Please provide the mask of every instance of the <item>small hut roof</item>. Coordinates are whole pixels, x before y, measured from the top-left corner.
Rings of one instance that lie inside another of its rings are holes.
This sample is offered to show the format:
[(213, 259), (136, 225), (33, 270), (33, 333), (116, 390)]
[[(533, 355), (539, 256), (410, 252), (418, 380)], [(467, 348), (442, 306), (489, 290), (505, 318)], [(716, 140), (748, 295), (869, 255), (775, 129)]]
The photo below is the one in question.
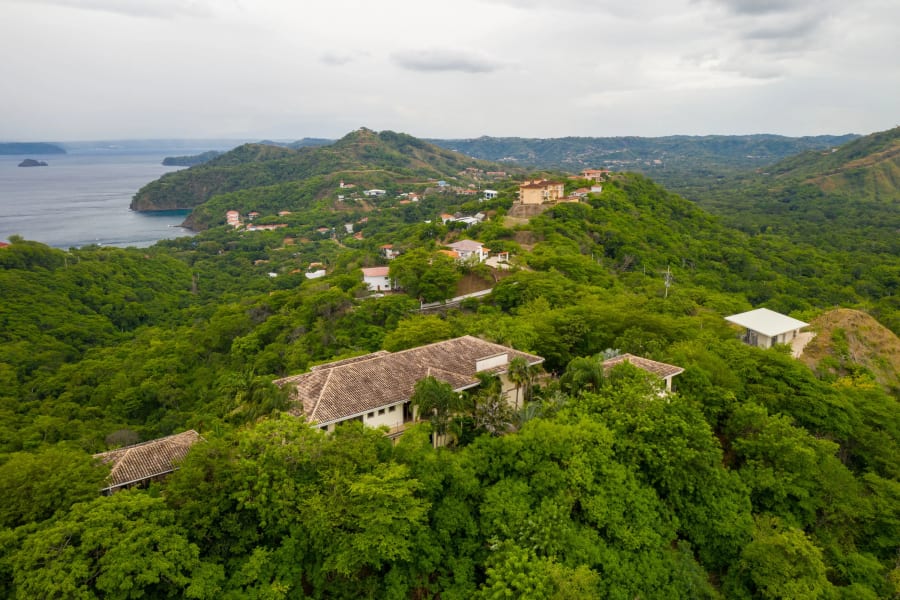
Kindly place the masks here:
[(103, 491), (112, 490), (143, 481), (174, 471), (177, 467), (177, 463), (184, 458), (192, 445), (203, 438), (193, 429), (181, 433), (93, 455), (104, 464), (110, 465), (111, 471), (107, 486)]

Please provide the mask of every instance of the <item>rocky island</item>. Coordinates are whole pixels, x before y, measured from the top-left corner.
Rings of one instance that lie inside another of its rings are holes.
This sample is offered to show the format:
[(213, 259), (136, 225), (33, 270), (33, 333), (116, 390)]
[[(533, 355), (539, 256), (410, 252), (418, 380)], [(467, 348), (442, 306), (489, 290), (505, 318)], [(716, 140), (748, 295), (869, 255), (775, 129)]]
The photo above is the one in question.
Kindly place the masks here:
[(48, 162), (28, 158), (23, 160), (22, 162), (17, 165), (20, 167), (33, 167), (48, 166)]

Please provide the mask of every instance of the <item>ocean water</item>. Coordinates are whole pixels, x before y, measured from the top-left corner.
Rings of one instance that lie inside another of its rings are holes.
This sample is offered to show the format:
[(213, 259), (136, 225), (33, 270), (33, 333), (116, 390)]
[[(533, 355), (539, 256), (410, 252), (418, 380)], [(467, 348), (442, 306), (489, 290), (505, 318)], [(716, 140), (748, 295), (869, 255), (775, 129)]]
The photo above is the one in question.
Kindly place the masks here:
[[(58, 248), (79, 247), (92, 244), (118, 246), (147, 247), (159, 240), (191, 235), (190, 231), (180, 227), (187, 214), (186, 210), (158, 213), (137, 213), (129, 209), (130, 200), (140, 187), (168, 172), (180, 168), (162, 166), (163, 157), (174, 153), (162, 150), (134, 152), (100, 149), (72, 150), (67, 155), (0, 156), (0, 241), (14, 234)], [(17, 166), (26, 157), (47, 162), (49, 166), (24, 168)], [(192, 154), (189, 148), (174, 154)]]

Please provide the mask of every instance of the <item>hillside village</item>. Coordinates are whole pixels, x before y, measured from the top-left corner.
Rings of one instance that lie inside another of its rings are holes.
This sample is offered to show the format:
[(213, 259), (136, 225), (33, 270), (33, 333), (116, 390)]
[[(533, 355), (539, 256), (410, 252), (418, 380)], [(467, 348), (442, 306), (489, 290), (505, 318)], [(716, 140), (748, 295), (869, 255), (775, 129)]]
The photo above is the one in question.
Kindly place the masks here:
[[(609, 180), (610, 172), (604, 169), (584, 169), (580, 176), (569, 176), (567, 182), (539, 178), (519, 182), (516, 190), (514, 181), (505, 183), (506, 192), (487, 188), (479, 190), (474, 182), (464, 187), (439, 180), (426, 184), (418, 191), (399, 191), (390, 198), (386, 189), (356, 190), (356, 184), (340, 180), (334, 202), (335, 210), (347, 210), (353, 207), (365, 207), (366, 211), (400, 207), (418, 203), (423, 198), (440, 198), (445, 205), (448, 198), (465, 201), (470, 197), (475, 197), (479, 205), (491, 201), (508, 202), (510, 197), (515, 194), (508, 212), (512, 215), (519, 214), (519, 207), (530, 207), (545, 210), (561, 203), (577, 203), (602, 192), (602, 182)], [(508, 270), (510, 266), (510, 251), (504, 250), (492, 251), (479, 240), (462, 239), (445, 243), (440, 251), (462, 265), (484, 264), (495, 270)], [(272, 231), (290, 227), (286, 222), (272, 222), (274, 215), (266, 215), (254, 210), (242, 215), (238, 210), (230, 209), (225, 212), (225, 224), (240, 232)], [(496, 215), (496, 210), (486, 208), (472, 214), (442, 212), (433, 219), (425, 219), (423, 223), (439, 222), (455, 231), (462, 231)], [(340, 244), (342, 239), (364, 240), (368, 217), (363, 217), (355, 222), (345, 222), (342, 227), (318, 226), (314, 234), (325, 236)], [(363, 268), (363, 280), (369, 290), (378, 293), (400, 289), (396, 281), (389, 279), (386, 266)], [(509, 177), (505, 171), (486, 171), (470, 167), (456, 174), (461, 178), (481, 183)], [(403, 253), (397, 244), (387, 243), (379, 246), (379, 258), (389, 261)], [(326, 265), (318, 261), (311, 261), (306, 267), (306, 277), (310, 279), (324, 276), (328, 270), (319, 268)], [(277, 217), (287, 217), (293, 213), (289, 210), (276, 210)], [(286, 233), (285, 244), (295, 244), (295, 238)], [(257, 223), (262, 218), (266, 223)]]

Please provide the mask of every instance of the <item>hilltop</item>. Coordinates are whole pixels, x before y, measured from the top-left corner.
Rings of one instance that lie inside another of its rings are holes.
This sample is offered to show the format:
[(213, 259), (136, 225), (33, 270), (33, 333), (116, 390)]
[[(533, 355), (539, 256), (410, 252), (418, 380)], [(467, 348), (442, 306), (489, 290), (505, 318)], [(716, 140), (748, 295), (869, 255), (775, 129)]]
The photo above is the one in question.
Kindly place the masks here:
[(812, 320), (811, 327), (818, 335), (805, 347), (801, 360), (815, 371), (833, 376), (859, 375), (860, 367), (870, 372), (874, 380), (889, 391), (900, 392), (900, 338), (869, 315), (859, 310), (842, 308), (829, 311)]
[(468, 168), (498, 170), (496, 165), (446, 150), (404, 134), (387, 131), (378, 133), (364, 128), (352, 132), (331, 145), (293, 148), (260, 144), (244, 144), (205, 163), (185, 170), (167, 174), (138, 191), (131, 204), (132, 210), (147, 211), (195, 208), (218, 194), (305, 180), (319, 176), (367, 178), (376, 183), (380, 180), (435, 180), (456, 178), (458, 173)]

